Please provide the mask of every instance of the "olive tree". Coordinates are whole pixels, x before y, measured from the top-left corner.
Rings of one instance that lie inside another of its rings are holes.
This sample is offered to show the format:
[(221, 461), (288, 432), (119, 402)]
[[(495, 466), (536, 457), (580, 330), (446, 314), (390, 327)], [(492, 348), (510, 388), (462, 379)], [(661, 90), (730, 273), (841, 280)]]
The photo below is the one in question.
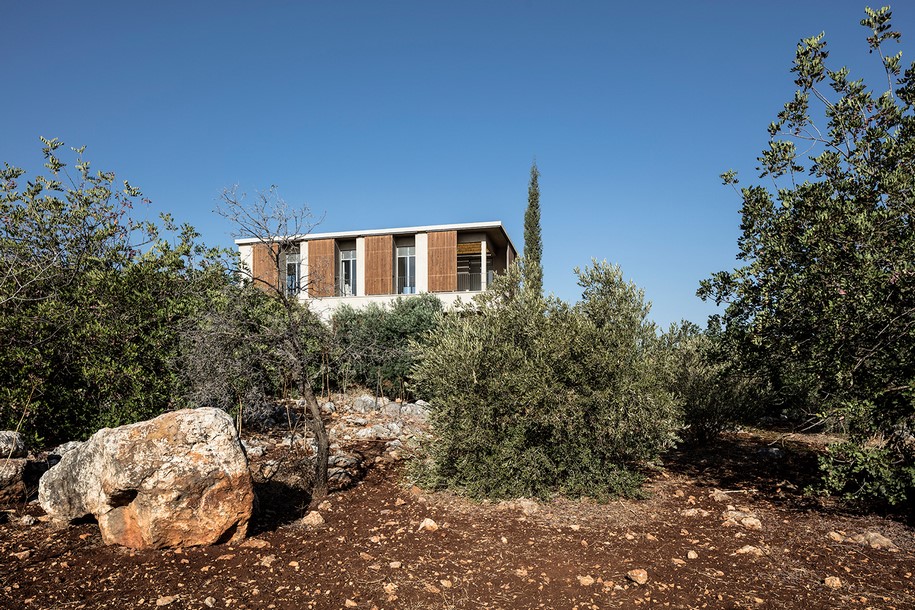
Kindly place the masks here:
[[(899, 43), (900, 34), (892, 28), (890, 9), (867, 10), (861, 23), (868, 31), (869, 50), (881, 62), (885, 78), (871, 88), (845, 68), (831, 69), (824, 33), (799, 42), (793, 69), (797, 91), (769, 128), (770, 142), (759, 158), (760, 177), (772, 180), (770, 186), (757, 185), (741, 188), (742, 220), (738, 256), (745, 264), (735, 270), (718, 272), (700, 285), (699, 296), (728, 306), (714, 325), (721, 325), (723, 341), (742, 359), (745, 369), (765, 372), (780, 407), (805, 409), (849, 434), (849, 441), (833, 446), (823, 462), (826, 487), (852, 497), (899, 501), (915, 492), (915, 231), (913, 225), (915, 195), (915, 63), (903, 70), (902, 53), (887, 52), (886, 46)], [(735, 172), (722, 175), (726, 184), (737, 185)]]

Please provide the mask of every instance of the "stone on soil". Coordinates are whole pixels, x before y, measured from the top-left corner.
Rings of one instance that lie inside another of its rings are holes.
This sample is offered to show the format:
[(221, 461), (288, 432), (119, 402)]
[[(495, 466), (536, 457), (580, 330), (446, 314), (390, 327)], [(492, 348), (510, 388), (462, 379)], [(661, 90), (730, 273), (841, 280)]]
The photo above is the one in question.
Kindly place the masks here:
[(875, 531), (870, 531), (863, 534), (850, 537), (846, 540), (864, 545), (867, 545), (875, 549), (895, 550), (898, 548), (892, 540)]
[(643, 569), (634, 569), (627, 572), (627, 578), (632, 581), (639, 585), (643, 585), (648, 582), (649, 578), (647, 571)]
[(247, 462), (231, 418), (222, 410), (210, 408), (171, 412), (150, 420), (113, 429), (102, 429), (80, 446), (65, 453), (60, 462), (42, 477), (39, 487), (39, 502), (54, 524), (60, 525), (92, 515), (98, 522), (103, 542), (138, 549), (205, 545), (244, 538), (253, 507), (254, 493)]
[(301, 523), (306, 526), (315, 527), (323, 525), (325, 521), (322, 515), (317, 511), (310, 511), (301, 519)]

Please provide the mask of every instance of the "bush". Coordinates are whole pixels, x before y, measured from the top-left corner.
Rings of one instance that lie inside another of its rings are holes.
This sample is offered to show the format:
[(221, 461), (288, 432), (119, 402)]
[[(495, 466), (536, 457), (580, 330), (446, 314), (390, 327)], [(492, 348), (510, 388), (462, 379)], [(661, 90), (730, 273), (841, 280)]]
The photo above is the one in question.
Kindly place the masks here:
[(287, 314), (296, 316), (294, 327), (300, 329), (300, 345), (305, 346), (309, 361), (304, 363), (312, 378), (318, 377), (328, 332), (324, 324), (306, 307), (297, 304), (289, 314), (278, 299), (250, 284), (230, 286), (212, 299), (206, 311), (197, 318), (189, 321), (182, 330), (180, 355), (177, 368), (182, 380), (182, 402), (193, 407), (206, 406), (220, 408), (239, 417), (245, 426), (263, 427), (276, 417), (275, 400), (280, 397), (289, 397), (296, 384), (294, 378), (299, 368), (299, 358), (290, 350), (286, 335), (290, 327)]
[(404, 399), (412, 395), (406, 381), (414, 362), (410, 341), (419, 339), (438, 325), (442, 312), (442, 302), (433, 294), (423, 294), (415, 297), (397, 298), (390, 307), (373, 304), (364, 309), (357, 310), (345, 305), (336, 311), (331, 322), (335, 337), (333, 353), (336, 370), (334, 381), (339, 388), (345, 389), (352, 383), (375, 389), (380, 394), (396, 395)]
[(756, 403), (758, 385), (753, 380), (738, 372), (731, 360), (721, 353), (712, 337), (700, 330), (698, 326), (689, 322), (675, 324), (661, 336), (662, 351), (667, 378), (667, 388), (675, 398), (683, 413), (683, 429), (680, 435), (686, 440), (696, 443), (708, 442), (739, 423), (751, 420), (758, 410)]
[(91, 172), (79, 149), (71, 174), (57, 154), (63, 143), (43, 139), (47, 173), (23, 182), (25, 171), (8, 165), (0, 171), (0, 366), (0, 427), (21, 427), (30, 436), (53, 442), (84, 437), (103, 426), (115, 426), (154, 416), (169, 408), (176, 381), (171, 364), (177, 352), (179, 324), (202, 308), (210, 292), (227, 284), (229, 279), (219, 251), (204, 249), (191, 226), (175, 226), (167, 215), (160, 224), (132, 222), (128, 211), (143, 202), (139, 191), (127, 183), (120, 189), (112, 172)]
[(459, 489), (473, 496), (500, 497), (566, 495), (604, 497), (617, 494), (638, 495), (641, 478), (638, 469), (674, 442), (678, 411), (653, 363), (657, 343), (654, 326), (646, 320), (648, 308), (639, 289), (623, 281), (619, 268), (597, 263), (583, 272), (577, 270), (584, 300), (573, 306), (523, 287), (518, 267), (512, 267), (467, 309), (444, 317), (441, 327), (417, 345), (417, 364), (412, 374), (420, 394), (432, 403), (431, 421), (435, 438), (416, 472), (428, 484)]

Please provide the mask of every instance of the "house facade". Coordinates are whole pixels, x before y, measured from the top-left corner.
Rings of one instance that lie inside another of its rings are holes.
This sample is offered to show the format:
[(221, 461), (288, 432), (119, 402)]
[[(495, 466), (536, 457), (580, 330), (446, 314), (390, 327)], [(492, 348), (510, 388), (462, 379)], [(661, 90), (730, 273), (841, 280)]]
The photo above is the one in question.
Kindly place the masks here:
[(387, 304), (400, 296), (428, 293), (437, 295), (447, 308), (460, 298), (465, 301), (486, 288), (496, 274), (504, 272), (517, 256), (517, 251), (500, 221), (310, 234), (297, 238), (283, 240), (283, 253), (257, 239), (236, 239), (242, 261), (258, 283), (279, 286), (303, 300), (309, 300), (316, 311), (327, 318), (343, 303), (359, 308), (371, 303)]

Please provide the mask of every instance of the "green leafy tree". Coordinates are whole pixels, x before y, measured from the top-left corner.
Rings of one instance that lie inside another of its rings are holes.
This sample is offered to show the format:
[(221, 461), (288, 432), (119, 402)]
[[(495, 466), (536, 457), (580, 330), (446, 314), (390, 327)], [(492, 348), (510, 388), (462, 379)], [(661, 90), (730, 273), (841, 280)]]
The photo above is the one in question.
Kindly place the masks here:
[(374, 304), (359, 310), (344, 305), (334, 313), (331, 323), (335, 337), (333, 350), (337, 384), (343, 386), (353, 382), (404, 398), (411, 396), (412, 392), (407, 385), (407, 379), (414, 363), (414, 353), (410, 341), (419, 341), (427, 333), (437, 327), (442, 314), (442, 303), (434, 294), (423, 294), (407, 298), (398, 297), (390, 306)]
[(639, 495), (639, 468), (673, 443), (678, 423), (676, 406), (655, 366), (657, 342), (654, 325), (646, 320), (648, 309), (641, 290), (623, 281), (620, 269), (601, 262), (578, 272), (584, 299), (574, 306), (542, 295), (522, 281), (522, 272), (514, 265), (467, 309), (444, 317), (441, 326), (416, 347), (418, 360), (413, 376), (420, 393), (431, 402), (434, 438), (417, 470), (428, 484), (456, 488), (474, 496), (499, 497), (566, 495), (604, 497), (615, 494)]
[(217, 212), (235, 224), (235, 237), (253, 240), (273, 254), (272, 281), (253, 275), (252, 270), (243, 266), (238, 270), (249, 283), (266, 294), (278, 304), (279, 324), (274, 336), (275, 349), (282, 353), (293, 384), (306, 408), (305, 424), (314, 436), (317, 448), (314, 467), (314, 483), (311, 495), (311, 503), (316, 506), (328, 493), (327, 471), (330, 447), (329, 438), (314, 391), (314, 385), (321, 372), (320, 365), (314, 365), (328, 349), (324, 333), (315, 333), (315, 316), (300, 298), (297, 291), (291, 291), (283, 280), (285, 273), (285, 255), (298, 249), (302, 237), (310, 232), (317, 223), (308, 206), (291, 206), (279, 195), (275, 186), (266, 191), (258, 193), (249, 199), (235, 188), (224, 190)]
[(531, 165), (528, 195), (528, 204), (525, 212), (524, 227), (524, 281), (533, 290), (538, 293), (542, 293), (543, 287), (541, 219), (539, 183), (539, 171), (535, 162)]
[[(851, 497), (899, 501), (915, 491), (915, 231), (912, 224), (915, 199), (915, 63), (902, 72), (902, 53), (886, 54), (886, 44), (899, 42), (900, 34), (892, 29), (890, 9), (867, 10), (862, 23), (869, 31), (869, 50), (880, 58), (886, 79), (876, 92), (851, 76), (847, 68), (830, 70), (824, 34), (800, 41), (793, 69), (798, 90), (769, 128), (770, 144), (759, 159), (761, 176), (772, 179), (773, 187), (753, 186), (740, 190), (743, 201), (739, 257), (746, 265), (730, 272), (720, 272), (702, 283), (699, 295), (728, 305), (719, 323), (723, 340), (740, 355), (746, 369), (765, 371), (779, 406), (799, 407), (816, 413), (849, 433), (849, 442), (833, 447), (823, 463), (828, 488)], [(734, 171), (722, 175), (726, 184), (738, 184)]]
[(190, 225), (176, 226), (167, 214), (160, 224), (130, 220), (132, 206), (145, 202), (139, 190), (125, 181), (120, 187), (112, 172), (93, 172), (78, 148), (72, 172), (60, 156), (61, 141), (42, 139), (46, 173), (24, 182), (25, 170), (7, 164), (0, 172), (0, 359), (0, 419), (5, 427), (21, 425), (28, 433), (51, 442), (84, 437), (102, 426), (120, 425), (158, 414), (169, 408), (177, 380), (171, 367), (178, 345), (177, 325), (201, 308), (210, 292), (229, 282), (222, 251), (205, 249)]

